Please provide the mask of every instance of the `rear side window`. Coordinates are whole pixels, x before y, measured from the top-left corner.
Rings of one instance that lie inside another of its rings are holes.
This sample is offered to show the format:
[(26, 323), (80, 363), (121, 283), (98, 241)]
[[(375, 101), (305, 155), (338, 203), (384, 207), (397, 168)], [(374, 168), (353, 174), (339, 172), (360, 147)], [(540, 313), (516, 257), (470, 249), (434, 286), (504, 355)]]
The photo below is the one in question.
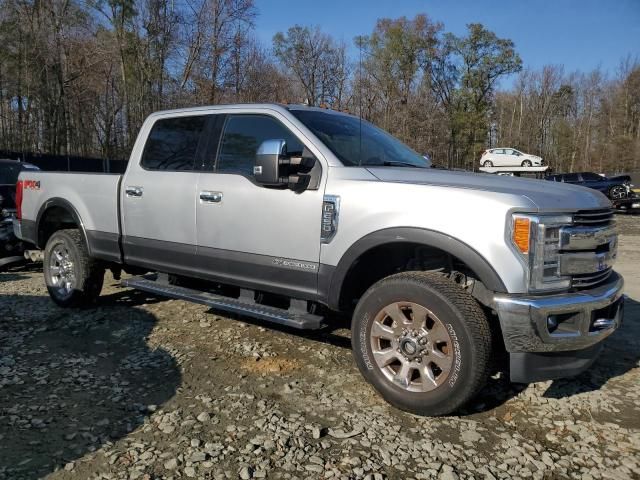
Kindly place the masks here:
[(156, 121), (152, 128), (146, 143), (141, 162), (142, 167), (149, 170), (189, 171), (194, 169), (195, 158), (198, 146), (206, 121), (207, 116), (189, 116), (164, 119)]
[(253, 169), (256, 153), (261, 143), (266, 140), (277, 139), (282, 139), (286, 141), (288, 154), (302, 154), (304, 146), (286, 127), (274, 118), (263, 115), (235, 115), (228, 117), (224, 130), (219, 151), (216, 171), (220, 173), (233, 173), (248, 176), (253, 176)]
[(579, 182), (580, 180), (579, 175), (576, 173), (569, 173), (571, 174), (566, 174), (563, 176), (563, 180), (566, 182)]

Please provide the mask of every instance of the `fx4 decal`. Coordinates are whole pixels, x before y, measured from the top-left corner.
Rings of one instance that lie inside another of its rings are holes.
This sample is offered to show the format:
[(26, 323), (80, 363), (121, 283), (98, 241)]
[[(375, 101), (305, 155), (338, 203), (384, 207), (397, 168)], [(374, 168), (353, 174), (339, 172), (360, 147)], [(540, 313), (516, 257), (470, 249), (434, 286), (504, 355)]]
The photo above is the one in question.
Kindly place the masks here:
[(41, 185), (40, 181), (32, 180), (23, 180), (23, 187), (24, 189), (35, 190), (40, 190)]

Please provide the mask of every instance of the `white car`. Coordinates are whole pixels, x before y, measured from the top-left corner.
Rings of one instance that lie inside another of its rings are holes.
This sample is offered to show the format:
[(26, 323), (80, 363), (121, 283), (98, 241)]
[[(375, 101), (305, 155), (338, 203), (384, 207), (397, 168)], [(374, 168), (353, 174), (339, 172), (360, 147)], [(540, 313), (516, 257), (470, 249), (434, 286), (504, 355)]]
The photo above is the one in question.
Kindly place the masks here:
[(480, 162), (481, 166), (486, 167), (523, 167), (542, 166), (546, 164), (541, 157), (524, 153), (512, 148), (491, 148), (493, 149), (486, 150), (481, 157)]

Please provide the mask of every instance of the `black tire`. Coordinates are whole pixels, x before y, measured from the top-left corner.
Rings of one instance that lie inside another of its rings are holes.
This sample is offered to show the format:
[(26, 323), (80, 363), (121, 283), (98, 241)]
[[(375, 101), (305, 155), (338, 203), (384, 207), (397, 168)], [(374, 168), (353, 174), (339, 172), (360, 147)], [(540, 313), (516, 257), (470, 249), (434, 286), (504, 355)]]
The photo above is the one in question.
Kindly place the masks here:
[[(359, 301), (352, 319), (352, 346), (356, 363), (362, 374), (387, 401), (398, 408), (419, 415), (434, 416), (451, 414), (459, 409), (481, 390), (489, 377), (492, 349), (492, 334), (485, 314), (476, 301), (456, 283), (441, 274), (430, 272), (404, 272), (385, 278), (369, 288)], [(412, 302), (427, 308), (437, 316), (449, 334), (453, 344), (453, 359), (450, 370), (443, 383), (428, 392), (417, 392), (404, 389), (388, 379), (376, 362), (371, 342), (371, 328), (378, 313), (395, 302)]]
[(532, 166), (532, 162), (529, 160), (524, 160), (521, 165), (523, 167), (530, 167)]
[(493, 162), (488, 160), (483, 163), (483, 167), (493, 167)]
[[(99, 262), (89, 256), (87, 247), (81, 233), (75, 229), (58, 230), (49, 238), (44, 251), (44, 271), (45, 283), (50, 296), (55, 303), (62, 307), (72, 307), (88, 305), (94, 302), (100, 294), (103, 286), (105, 269)], [(68, 292), (64, 289), (55, 285), (52, 277), (54, 276), (52, 260), (53, 251), (57, 248), (61, 248), (67, 251), (72, 264), (69, 268), (73, 275), (74, 279), (72, 290)]]

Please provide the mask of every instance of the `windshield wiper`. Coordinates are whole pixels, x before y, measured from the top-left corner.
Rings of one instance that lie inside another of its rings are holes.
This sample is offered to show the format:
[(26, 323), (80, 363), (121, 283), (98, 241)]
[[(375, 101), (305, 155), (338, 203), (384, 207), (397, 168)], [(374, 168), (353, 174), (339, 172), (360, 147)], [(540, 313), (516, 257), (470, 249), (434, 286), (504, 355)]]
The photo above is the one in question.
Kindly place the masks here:
[(410, 163), (398, 161), (385, 161), (381, 163), (363, 163), (360, 165), (365, 166), (392, 166), (401, 167), (422, 168), (426, 168), (426, 166), (422, 166)]

